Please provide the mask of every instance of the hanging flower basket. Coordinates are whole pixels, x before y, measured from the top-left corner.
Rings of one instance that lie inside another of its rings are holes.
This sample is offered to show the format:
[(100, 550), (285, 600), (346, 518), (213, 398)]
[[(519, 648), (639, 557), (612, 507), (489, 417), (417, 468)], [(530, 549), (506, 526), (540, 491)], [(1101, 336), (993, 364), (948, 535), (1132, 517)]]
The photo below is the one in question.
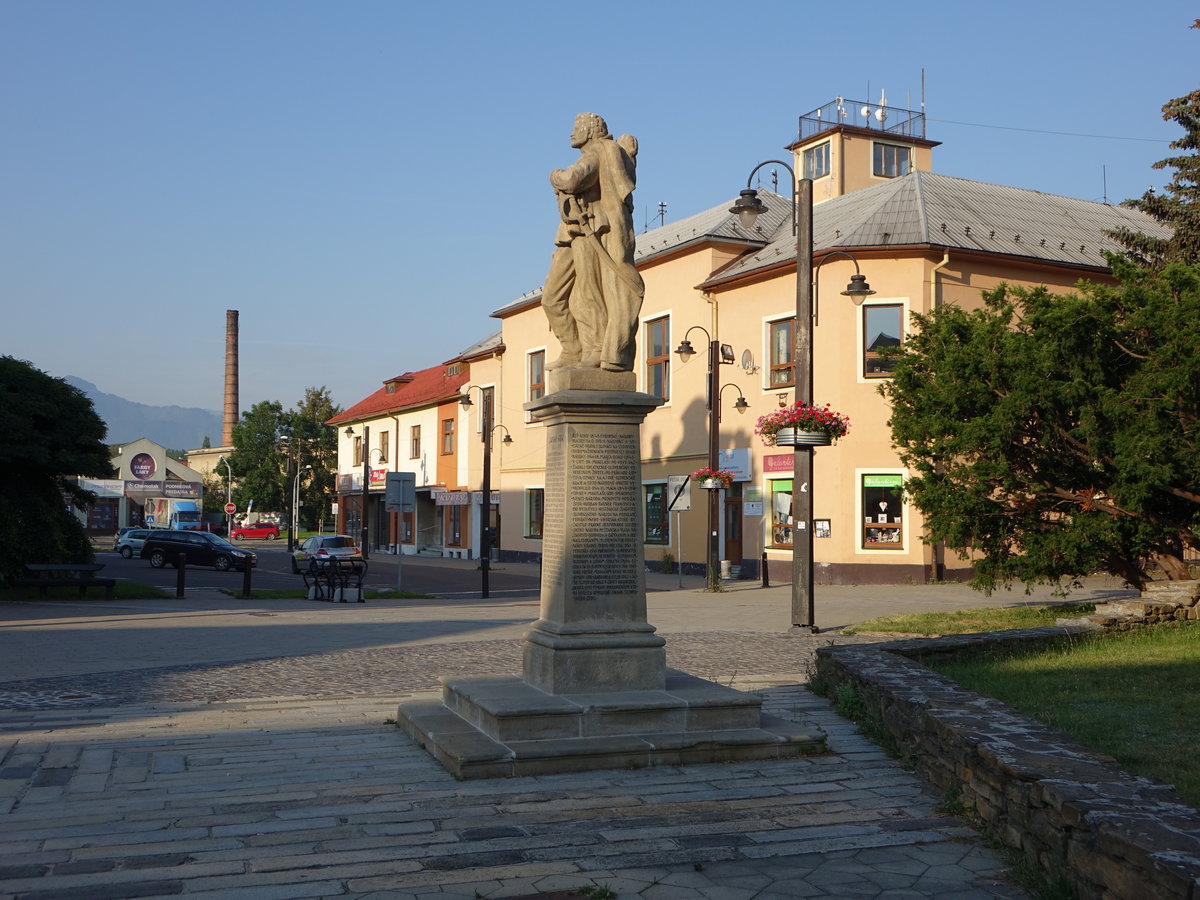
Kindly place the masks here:
[(728, 488), (733, 483), (734, 473), (728, 470), (720, 469), (712, 469), (706, 467), (691, 473), (690, 477), (700, 488), (708, 490), (719, 490)]
[(755, 431), (767, 446), (827, 446), (848, 433), (850, 422), (848, 417), (831, 409), (828, 404), (819, 407), (802, 403), (797, 403), (776, 410), (759, 418)]
[(820, 431), (809, 431), (792, 428), (781, 428), (775, 434), (774, 444), (780, 446), (830, 446), (834, 439), (827, 433)]

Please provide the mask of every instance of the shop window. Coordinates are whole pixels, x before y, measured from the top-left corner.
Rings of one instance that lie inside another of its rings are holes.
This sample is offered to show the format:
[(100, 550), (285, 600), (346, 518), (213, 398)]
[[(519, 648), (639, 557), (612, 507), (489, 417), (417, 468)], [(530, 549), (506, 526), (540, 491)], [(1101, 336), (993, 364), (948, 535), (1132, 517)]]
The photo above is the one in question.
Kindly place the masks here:
[(875, 304), (862, 307), (863, 323), (863, 375), (867, 378), (881, 378), (890, 376), (894, 370), (896, 362), (895, 358), (886, 358), (881, 355), (881, 351), (902, 346), (903, 336), (903, 306), (899, 304)]
[(903, 476), (899, 474), (865, 474), (861, 476), (862, 519), (862, 548), (870, 550), (903, 550), (902, 499)]
[(881, 143), (874, 143), (874, 165), (873, 174), (882, 177), (897, 177), (909, 173), (911, 152), (910, 147)]
[(401, 542), (410, 545), (414, 543), (414, 527), (415, 512), (400, 512)]
[(646, 365), (646, 375), (647, 393), (669, 400), (670, 380), (670, 349), (669, 319), (665, 316), (646, 323), (645, 329)]
[(793, 360), (794, 344), (794, 318), (770, 323), (770, 383), (772, 387), (793, 385), (795, 376)]
[(544, 490), (539, 487), (525, 490), (525, 537), (532, 539), (541, 539), (543, 535), (545, 505)]
[(442, 507), (445, 513), (445, 542), (447, 547), (459, 547), (463, 546), (465, 511), (467, 507), (459, 505)]
[(812, 180), (828, 175), (830, 171), (830, 142), (825, 142), (817, 146), (807, 149), (803, 154), (805, 177)]
[(669, 515), (667, 499), (667, 484), (650, 484), (644, 486), (644, 503), (646, 530), (645, 543), (652, 544), (668, 544), (670, 539), (669, 528)]
[(770, 543), (773, 548), (792, 548), (793, 512), (793, 479), (776, 479), (770, 481), (771, 521)]

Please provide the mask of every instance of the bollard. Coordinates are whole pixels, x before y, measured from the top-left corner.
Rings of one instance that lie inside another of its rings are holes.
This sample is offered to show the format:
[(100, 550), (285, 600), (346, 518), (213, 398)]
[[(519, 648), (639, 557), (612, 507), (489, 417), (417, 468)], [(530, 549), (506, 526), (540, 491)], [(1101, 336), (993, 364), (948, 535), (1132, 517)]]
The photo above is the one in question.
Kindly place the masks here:
[(252, 567), (247, 560), (244, 565), (243, 575), (242, 599), (251, 599)]
[(177, 574), (176, 599), (184, 599), (185, 589), (186, 553), (178, 553), (176, 562)]
[(761, 566), (762, 588), (770, 587), (767, 567), (767, 553), (764, 551), (761, 556)]

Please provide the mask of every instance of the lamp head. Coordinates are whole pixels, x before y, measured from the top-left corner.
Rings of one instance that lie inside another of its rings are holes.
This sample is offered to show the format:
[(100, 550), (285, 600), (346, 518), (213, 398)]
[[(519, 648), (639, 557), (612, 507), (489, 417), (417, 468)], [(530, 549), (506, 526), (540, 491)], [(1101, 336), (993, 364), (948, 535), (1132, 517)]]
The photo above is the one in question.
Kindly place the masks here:
[(680, 358), (684, 362), (688, 361), (696, 352), (690, 341), (685, 338), (676, 349), (675, 352)]
[(352, 437), (355, 433), (354, 428), (351, 426), (347, 426), (344, 433), (347, 437)]
[(461, 407), (465, 409), (470, 408), (473, 404), (468, 393), (460, 394), (459, 402)]
[(866, 297), (876, 293), (866, 281), (866, 276), (858, 273), (851, 276), (851, 280), (846, 289), (842, 294), (851, 297), (856, 305), (860, 305)]
[(721, 344), (719, 349), (720, 353), (720, 360), (721, 364), (732, 364), (735, 362), (733, 346), (726, 344)]
[(767, 206), (758, 196), (756, 190), (748, 188), (742, 190), (738, 199), (728, 212), (737, 216), (742, 227), (749, 229), (753, 228), (758, 216), (767, 211)]
[(734, 409), (740, 414), (745, 414), (745, 413), (749, 407), (749, 405), (744, 396), (739, 396), (734, 404)]
[(513, 443), (513, 439), (510, 435), (506, 433), (502, 439), (502, 443), (507, 445)]

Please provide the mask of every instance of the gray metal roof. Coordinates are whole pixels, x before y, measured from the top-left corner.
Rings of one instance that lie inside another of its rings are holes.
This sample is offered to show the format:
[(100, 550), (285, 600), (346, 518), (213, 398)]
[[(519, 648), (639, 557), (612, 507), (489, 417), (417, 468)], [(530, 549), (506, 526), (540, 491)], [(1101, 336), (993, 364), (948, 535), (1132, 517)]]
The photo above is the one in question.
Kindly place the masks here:
[(502, 331), (498, 331), (476, 342), (457, 355), (455, 359), (472, 356), (491, 350), (498, 348), (502, 343)]
[[(814, 249), (922, 244), (1010, 255), (1055, 263), (1106, 268), (1103, 251), (1121, 252), (1123, 248), (1102, 233), (1123, 225), (1152, 235), (1167, 235), (1167, 229), (1146, 215), (1131, 209), (1029, 190), (973, 181), (935, 173), (915, 172), (817, 204), (814, 208)], [(721, 280), (795, 258), (795, 241), (789, 223), (782, 223), (769, 244), (720, 272)]]

